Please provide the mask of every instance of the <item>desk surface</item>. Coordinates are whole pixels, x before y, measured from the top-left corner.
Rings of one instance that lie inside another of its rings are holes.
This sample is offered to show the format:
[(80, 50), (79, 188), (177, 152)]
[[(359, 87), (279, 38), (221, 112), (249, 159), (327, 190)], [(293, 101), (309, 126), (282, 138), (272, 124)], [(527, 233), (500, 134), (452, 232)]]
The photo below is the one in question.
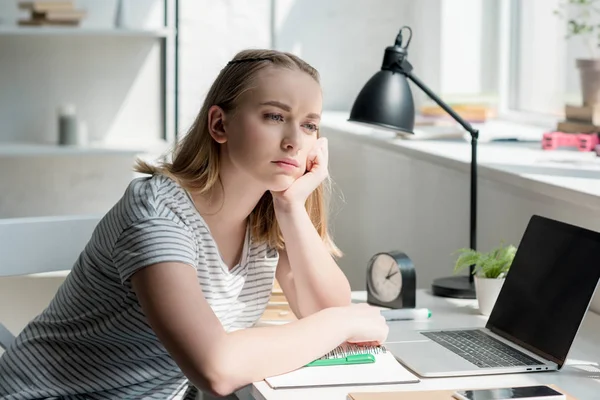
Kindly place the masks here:
[[(600, 388), (600, 316), (588, 311), (569, 354), (567, 364), (561, 371), (451, 378), (421, 378), (421, 382), (414, 384), (338, 387), (297, 389), (285, 389), (273, 390), (265, 381), (257, 382), (242, 391), (244, 394), (248, 393), (256, 400), (316, 400), (320, 399), (345, 400), (348, 392), (371, 392), (404, 391), (519, 386), (538, 384), (555, 384), (573, 396), (581, 400), (599, 398)], [(473, 327), (484, 327), (487, 318), (479, 314), (475, 300), (463, 300), (435, 297), (421, 289), (417, 296), (417, 306), (431, 308), (433, 317), (427, 321), (406, 321), (390, 322), (390, 332), (387, 340), (391, 342), (402, 336), (402, 331), (418, 329)], [(366, 292), (353, 292), (353, 299), (358, 302), (366, 300)]]

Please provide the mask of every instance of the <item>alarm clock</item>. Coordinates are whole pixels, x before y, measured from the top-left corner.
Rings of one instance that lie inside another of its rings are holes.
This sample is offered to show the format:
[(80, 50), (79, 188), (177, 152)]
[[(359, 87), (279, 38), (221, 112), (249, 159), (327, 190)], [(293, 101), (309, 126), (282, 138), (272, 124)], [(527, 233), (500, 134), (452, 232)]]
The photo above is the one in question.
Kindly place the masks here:
[(398, 309), (399, 308), (415, 308), (416, 302), (416, 275), (413, 263), (407, 255), (400, 251), (376, 253), (369, 261), (367, 268), (367, 302), (372, 305)]

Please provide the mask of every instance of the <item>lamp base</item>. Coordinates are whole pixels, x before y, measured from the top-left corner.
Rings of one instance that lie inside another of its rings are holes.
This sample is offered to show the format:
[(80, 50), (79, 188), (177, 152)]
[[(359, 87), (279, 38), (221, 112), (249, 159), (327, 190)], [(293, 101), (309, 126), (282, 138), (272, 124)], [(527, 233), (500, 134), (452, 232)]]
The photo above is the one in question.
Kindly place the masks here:
[(447, 277), (435, 279), (432, 285), (432, 292), (434, 296), (468, 299), (476, 299), (474, 283), (469, 281), (469, 276), (454, 276), (452, 277)]

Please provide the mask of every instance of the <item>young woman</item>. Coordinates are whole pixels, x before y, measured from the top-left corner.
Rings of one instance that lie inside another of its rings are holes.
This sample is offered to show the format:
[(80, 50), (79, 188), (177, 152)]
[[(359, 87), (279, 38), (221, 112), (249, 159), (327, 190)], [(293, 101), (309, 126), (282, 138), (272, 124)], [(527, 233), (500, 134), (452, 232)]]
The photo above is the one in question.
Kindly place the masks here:
[[(222, 397), (251, 382), (299, 368), (345, 342), (384, 342), (389, 328), (377, 309), (364, 305), (351, 305), (349, 283), (331, 256), (340, 253), (328, 235), (323, 187), (327, 179), (327, 140), (318, 136), (322, 99), (317, 71), (295, 55), (269, 50), (245, 50), (224, 67), (211, 88), (192, 127), (176, 149), (171, 161), (155, 166), (140, 162), (136, 169), (151, 176), (133, 180), (120, 201), (105, 215), (49, 307), (26, 327), (0, 360), (0, 398), (9, 400), (43, 398), (94, 399), (106, 398), (155, 399), (190, 397), (196, 388)], [(280, 326), (252, 328), (265, 309), (276, 277), (299, 320)]]

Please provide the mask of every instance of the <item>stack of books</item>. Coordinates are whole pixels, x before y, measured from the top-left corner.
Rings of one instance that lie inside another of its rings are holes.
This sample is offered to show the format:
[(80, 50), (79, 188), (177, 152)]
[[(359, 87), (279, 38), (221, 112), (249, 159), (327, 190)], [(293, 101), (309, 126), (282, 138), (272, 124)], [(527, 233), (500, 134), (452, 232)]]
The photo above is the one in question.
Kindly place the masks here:
[(18, 21), (19, 25), (34, 26), (45, 26), (49, 25), (68, 26), (78, 26), (86, 14), (84, 10), (76, 9), (73, 1), (53, 1), (48, 0), (44, 1), (23, 1), (19, 2), (19, 9), (30, 11), (30, 15), (28, 19), (21, 19)]
[(276, 280), (268, 303), (265, 311), (261, 317), (259, 322), (266, 323), (284, 323), (296, 320), (295, 315), (291, 309), (287, 300), (278, 282)]
[(567, 104), (565, 107), (565, 120), (558, 122), (556, 131), (566, 133), (600, 133), (600, 104), (589, 106), (576, 106)]
[[(496, 117), (496, 112), (494, 108), (486, 104), (452, 103), (454, 104), (449, 104), (450, 108), (466, 121), (472, 123), (482, 123), (491, 118)], [(424, 125), (427, 120), (433, 124), (438, 122), (449, 121), (455, 123), (454, 119), (444, 110), (436, 104), (434, 105), (425, 105), (420, 108), (420, 120)]]

